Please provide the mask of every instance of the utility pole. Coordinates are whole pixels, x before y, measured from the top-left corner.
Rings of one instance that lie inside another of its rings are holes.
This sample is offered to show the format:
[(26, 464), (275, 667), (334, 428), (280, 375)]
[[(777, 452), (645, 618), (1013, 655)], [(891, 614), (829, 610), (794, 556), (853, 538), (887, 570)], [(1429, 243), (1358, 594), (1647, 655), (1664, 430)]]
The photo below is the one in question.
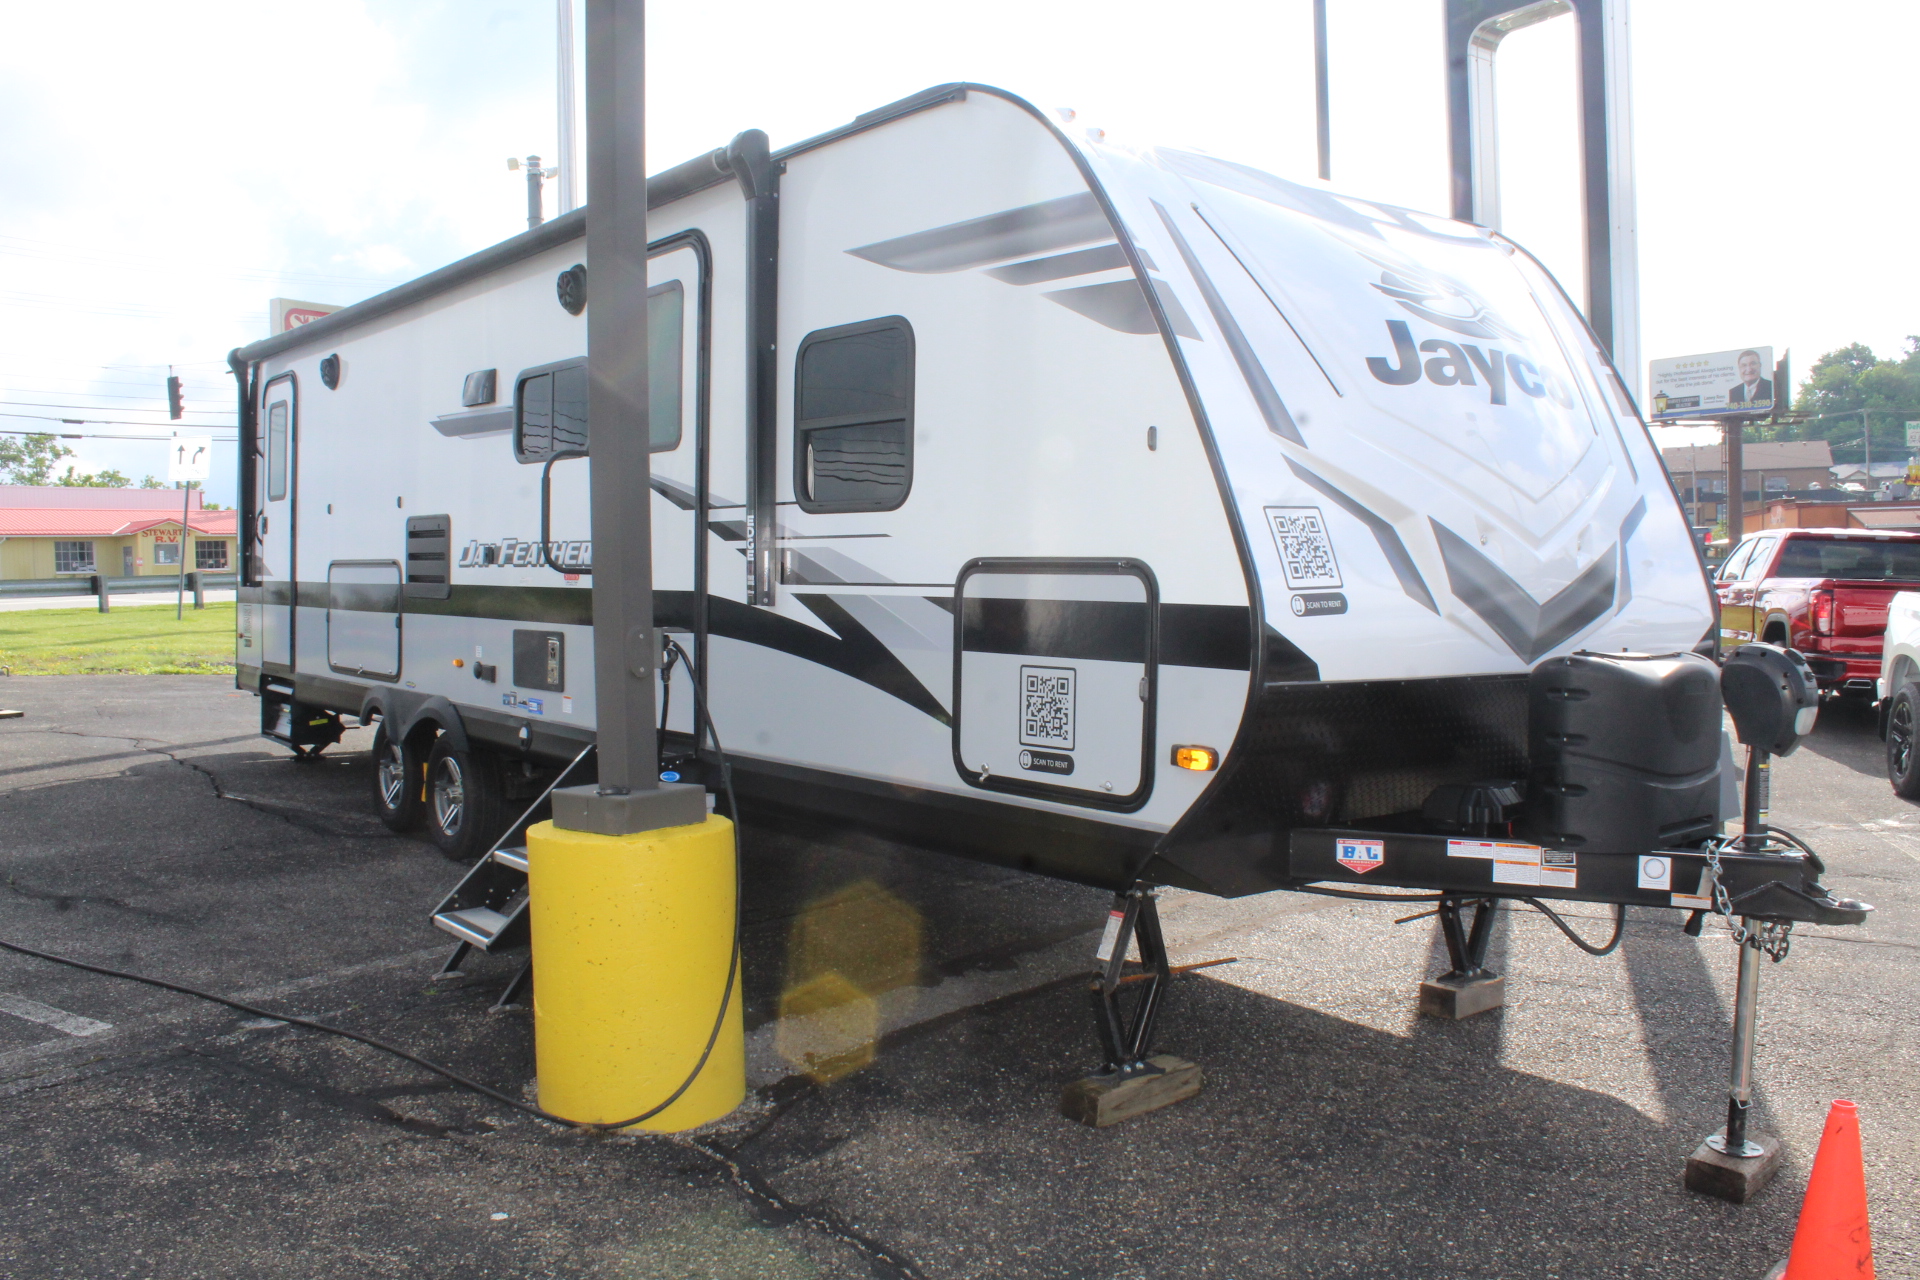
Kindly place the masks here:
[[(176, 606), (176, 621), (184, 620), (185, 562), (188, 541), (188, 483), (181, 480), (183, 509), (179, 548), (179, 577)], [(167, 385), (170, 420), (180, 420), (184, 409), (181, 379), (173, 373), (173, 366), (169, 366)]]
[(1867, 410), (1863, 407), (1860, 411), (1863, 427), (1863, 440), (1865, 452), (1865, 478), (1867, 493), (1871, 496), (1876, 493), (1872, 472), (1871, 435), (1871, 426)]
[(558, 173), (558, 212), (564, 214), (578, 207), (576, 172), (578, 164), (578, 152), (575, 134), (575, 51), (573, 9), (574, 0), (557, 0), (557, 60), (556, 75), (559, 148), (560, 156), (556, 166)]

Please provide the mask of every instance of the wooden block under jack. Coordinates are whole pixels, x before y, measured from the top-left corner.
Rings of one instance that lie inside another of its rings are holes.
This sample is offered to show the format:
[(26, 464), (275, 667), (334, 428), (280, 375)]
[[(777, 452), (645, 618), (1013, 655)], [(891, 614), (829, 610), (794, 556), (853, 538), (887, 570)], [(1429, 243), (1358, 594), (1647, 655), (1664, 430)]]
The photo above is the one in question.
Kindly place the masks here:
[(1735, 1203), (1746, 1203), (1772, 1180), (1782, 1161), (1783, 1149), (1780, 1140), (1773, 1135), (1749, 1130), (1746, 1139), (1762, 1148), (1762, 1155), (1749, 1158), (1732, 1157), (1715, 1150), (1704, 1140), (1685, 1162), (1684, 1183), (1687, 1189)]
[(1442, 978), (1420, 983), (1419, 1012), (1425, 1015), (1452, 1020), (1460, 1020), (1504, 1005), (1504, 976), (1491, 975), (1482, 977), (1463, 979)]
[(1064, 1116), (1092, 1127), (1106, 1127), (1126, 1119), (1176, 1103), (1197, 1093), (1203, 1084), (1203, 1071), (1197, 1064), (1169, 1055), (1158, 1055), (1148, 1059), (1149, 1071), (1123, 1078), (1107, 1075), (1091, 1075), (1068, 1085), (1062, 1095), (1061, 1109)]

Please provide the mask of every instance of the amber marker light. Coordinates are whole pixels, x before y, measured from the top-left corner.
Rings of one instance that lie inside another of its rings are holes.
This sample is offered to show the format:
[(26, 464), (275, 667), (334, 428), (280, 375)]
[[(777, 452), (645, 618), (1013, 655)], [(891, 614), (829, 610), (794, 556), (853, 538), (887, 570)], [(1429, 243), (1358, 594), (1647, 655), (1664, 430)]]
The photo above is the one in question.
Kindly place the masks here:
[(1219, 761), (1219, 753), (1211, 747), (1190, 745), (1175, 745), (1172, 750), (1172, 763), (1179, 768), (1197, 771), (1211, 771), (1217, 768)]
[(452, 661), (452, 665), (457, 668), (463, 668), (465, 664), (463, 658), (454, 658)]

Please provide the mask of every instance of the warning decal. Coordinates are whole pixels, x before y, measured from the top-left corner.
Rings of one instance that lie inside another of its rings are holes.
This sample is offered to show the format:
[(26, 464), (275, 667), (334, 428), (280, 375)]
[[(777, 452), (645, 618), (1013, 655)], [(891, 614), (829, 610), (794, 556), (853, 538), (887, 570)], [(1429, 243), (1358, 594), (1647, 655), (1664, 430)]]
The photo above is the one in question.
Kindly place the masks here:
[(1345, 868), (1358, 874), (1364, 874), (1380, 867), (1384, 861), (1384, 842), (1376, 839), (1343, 839), (1336, 841), (1336, 860)]

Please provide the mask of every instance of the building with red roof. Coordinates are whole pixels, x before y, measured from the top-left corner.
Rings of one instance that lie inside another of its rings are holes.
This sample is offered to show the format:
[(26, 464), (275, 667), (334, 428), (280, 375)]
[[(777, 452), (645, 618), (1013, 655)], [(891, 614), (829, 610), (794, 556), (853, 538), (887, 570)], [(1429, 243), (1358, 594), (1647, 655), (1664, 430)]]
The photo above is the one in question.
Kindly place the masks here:
[(180, 573), (183, 550), (187, 569), (229, 573), (236, 567), (237, 511), (203, 509), (201, 491), (188, 491), (184, 543), (181, 493), (177, 490), (106, 489), (52, 486), (0, 486), (0, 579), (37, 579), (99, 573), (113, 578)]

